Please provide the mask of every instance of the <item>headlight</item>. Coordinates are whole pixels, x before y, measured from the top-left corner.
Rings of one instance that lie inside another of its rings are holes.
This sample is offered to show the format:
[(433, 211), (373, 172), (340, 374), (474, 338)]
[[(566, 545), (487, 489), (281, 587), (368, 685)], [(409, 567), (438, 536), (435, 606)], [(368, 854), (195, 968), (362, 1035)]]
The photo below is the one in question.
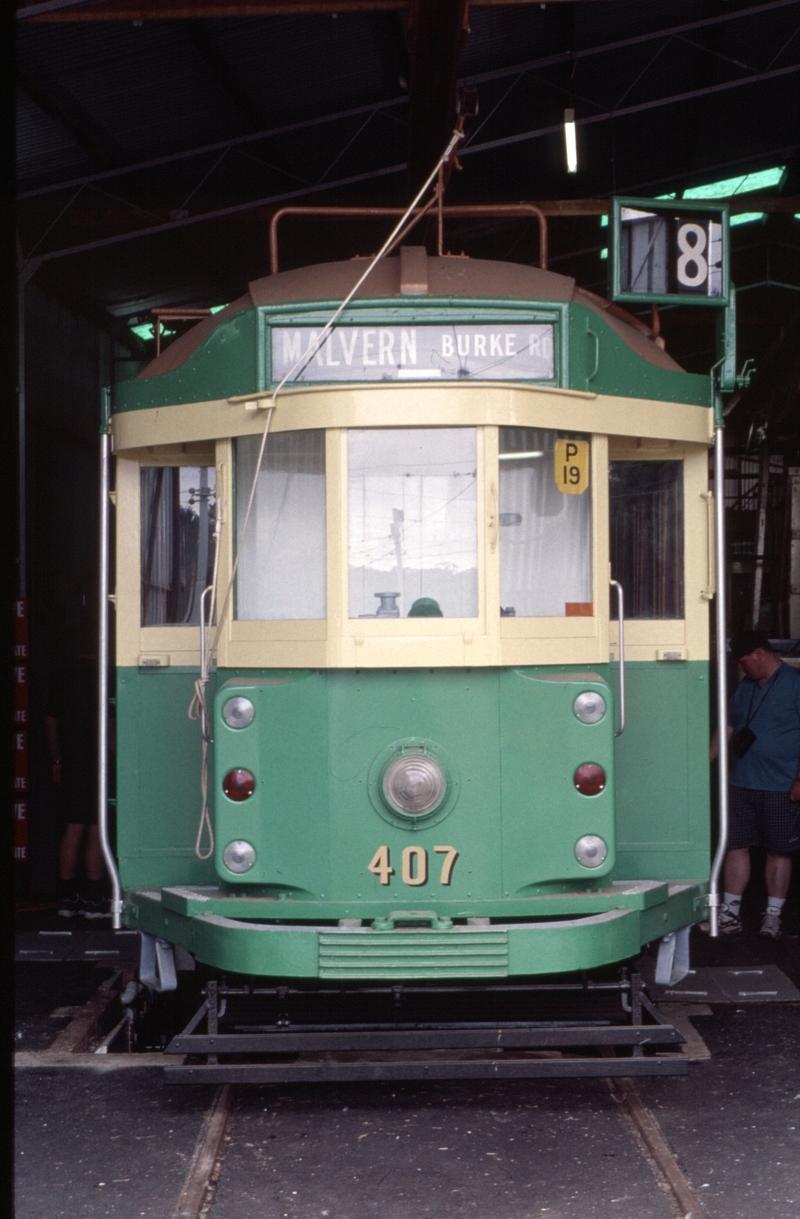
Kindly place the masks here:
[(587, 724), (593, 724), (599, 722), (606, 713), (606, 703), (601, 694), (591, 691), (587, 691), (578, 695), (574, 701), (573, 706), (574, 713), (580, 722)]
[(241, 840), (237, 840), (228, 844), (224, 850), (222, 858), (227, 869), (233, 873), (240, 874), (250, 870), (255, 863), (256, 855), (254, 847), (248, 842)]
[(575, 846), (575, 856), (579, 863), (585, 867), (590, 868), (598, 867), (607, 859), (608, 849), (604, 840), (597, 835), (585, 835), (579, 839)]
[(255, 715), (255, 708), (250, 699), (242, 696), (237, 696), (228, 700), (223, 706), (222, 715), (224, 721), (230, 728), (239, 729), (247, 727), (252, 723)]
[(437, 762), (427, 755), (407, 753), (397, 758), (387, 767), (382, 780), (382, 791), (387, 804), (396, 812), (414, 816), (421, 816), (430, 812), (440, 805), (446, 793), (447, 785), (443, 771)]

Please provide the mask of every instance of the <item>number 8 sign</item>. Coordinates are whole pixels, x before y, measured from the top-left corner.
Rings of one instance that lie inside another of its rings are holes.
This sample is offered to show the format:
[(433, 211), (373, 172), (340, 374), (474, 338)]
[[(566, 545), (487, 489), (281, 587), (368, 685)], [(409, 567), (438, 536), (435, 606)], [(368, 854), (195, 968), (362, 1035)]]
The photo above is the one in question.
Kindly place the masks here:
[(723, 306), (729, 304), (728, 263), (728, 209), (722, 204), (616, 198), (612, 200), (611, 221), (610, 296), (617, 302), (687, 303)]

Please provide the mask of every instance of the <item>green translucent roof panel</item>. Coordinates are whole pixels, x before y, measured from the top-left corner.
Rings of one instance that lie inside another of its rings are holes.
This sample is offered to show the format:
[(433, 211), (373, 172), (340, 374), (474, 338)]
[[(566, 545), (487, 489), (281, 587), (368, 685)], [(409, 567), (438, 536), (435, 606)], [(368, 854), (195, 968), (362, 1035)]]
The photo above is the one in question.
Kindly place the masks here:
[(768, 169), (725, 179), (699, 186), (687, 188), (683, 193), (683, 199), (708, 199), (729, 197), (729, 196), (777, 187), (781, 185), (786, 172), (786, 166), (779, 166)]
[(746, 212), (731, 216), (729, 222), (731, 227), (759, 221), (765, 219), (765, 213), (761, 212)]

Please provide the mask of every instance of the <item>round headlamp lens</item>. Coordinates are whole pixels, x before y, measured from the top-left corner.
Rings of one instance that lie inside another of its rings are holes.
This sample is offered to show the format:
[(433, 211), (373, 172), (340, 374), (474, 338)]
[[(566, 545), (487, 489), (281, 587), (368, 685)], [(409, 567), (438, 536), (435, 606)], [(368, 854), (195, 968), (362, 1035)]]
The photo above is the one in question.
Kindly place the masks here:
[(581, 865), (590, 868), (598, 867), (607, 859), (608, 849), (606, 843), (601, 837), (594, 835), (585, 835), (579, 839), (575, 846), (575, 857)]
[(237, 696), (228, 700), (223, 706), (222, 715), (224, 721), (230, 728), (239, 729), (247, 727), (252, 723), (255, 715), (255, 708), (250, 699), (242, 696)]
[(255, 863), (256, 855), (254, 847), (249, 843), (243, 840), (237, 840), (228, 844), (223, 852), (223, 862), (228, 870), (233, 873), (239, 874), (249, 871)]
[(606, 713), (606, 703), (603, 697), (598, 692), (587, 691), (578, 695), (574, 701), (573, 706), (574, 713), (580, 722), (587, 724), (593, 724), (599, 722)]
[(383, 795), (390, 807), (397, 812), (412, 816), (422, 816), (434, 810), (443, 800), (448, 787), (443, 771), (437, 762), (427, 755), (408, 753), (397, 758), (387, 767), (382, 780)]

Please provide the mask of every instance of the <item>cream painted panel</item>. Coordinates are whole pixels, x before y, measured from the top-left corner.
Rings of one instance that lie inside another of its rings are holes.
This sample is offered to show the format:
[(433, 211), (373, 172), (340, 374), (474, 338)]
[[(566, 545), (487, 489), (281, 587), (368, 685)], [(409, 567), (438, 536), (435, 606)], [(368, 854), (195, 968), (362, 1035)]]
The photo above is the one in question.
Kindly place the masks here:
[(271, 621), (251, 620), (234, 620), (228, 624), (228, 638), (232, 644), (242, 642), (260, 642), (268, 645), (274, 642), (293, 642), (299, 644), (311, 641), (325, 641), (328, 636), (328, 625), (326, 620)]
[[(479, 522), (479, 587), (481, 598), (481, 611), (483, 616), (484, 648), (489, 659), (482, 662), (474, 661), (470, 663), (498, 663), (501, 655), (501, 638), (499, 608), (501, 603), (500, 584), (499, 468), (499, 431), (497, 427), (488, 426), (478, 431), (483, 454), (482, 473), (482, 495), (479, 494), (478, 503), (483, 503), (483, 520)], [(494, 613), (489, 612), (490, 607), (497, 607)]]
[[(251, 665), (253, 661), (231, 660), (229, 653), (229, 635), (234, 603), (234, 590), (230, 584), (234, 559), (233, 549), (234, 541), (235, 501), (233, 483), (233, 442), (228, 438), (217, 443), (217, 501), (222, 521), (218, 569), (218, 597), (220, 602), (217, 620), (223, 623), (217, 642), (217, 663), (222, 667), (228, 667), (234, 664)], [(261, 421), (263, 429), (263, 416)]]
[(141, 627), (139, 631), (140, 646), (139, 655), (134, 663), (140, 664), (140, 658), (154, 656), (167, 656), (169, 665), (174, 666), (178, 665), (200, 667), (199, 627), (175, 626), (158, 626), (156, 627)]
[(141, 648), (140, 533), (140, 467), (138, 462), (119, 459), (116, 464), (116, 662), (118, 666), (138, 666)]
[(609, 657), (607, 648), (603, 648), (597, 636), (585, 638), (571, 638), (566, 646), (564, 639), (556, 637), (547, 639), (503, 640), (501, 664), (511, 666), (581, 664), (593, 665), (606, 663)]
[(268, 643), (248, 641), (232, 644), (226, 641), (224, 634), (220, 641), (219, 660), (220, 667), (254, 668), (319, 669), (332, 666), (328, 647), (325, 641), (299, 643), (290, 641), (272, 641)]
[[(546, 388), (492, 382), (463, 385), (360, 386), (355, 388), (305, 387), (282, 391), (270, 426), (277, 431), (301, 428), (409, 426), (494, 426), (551, 427), (612, 435), (625, 435), (709, 444), (713, 438), (713, 414), (707, 407)], [(112, 418), (112, 437), (117, 453), (142, 447), (261, 433), (265, 414), (259, 409), (248, 410), (243, 401), (222, 399), (118, 414)]]

